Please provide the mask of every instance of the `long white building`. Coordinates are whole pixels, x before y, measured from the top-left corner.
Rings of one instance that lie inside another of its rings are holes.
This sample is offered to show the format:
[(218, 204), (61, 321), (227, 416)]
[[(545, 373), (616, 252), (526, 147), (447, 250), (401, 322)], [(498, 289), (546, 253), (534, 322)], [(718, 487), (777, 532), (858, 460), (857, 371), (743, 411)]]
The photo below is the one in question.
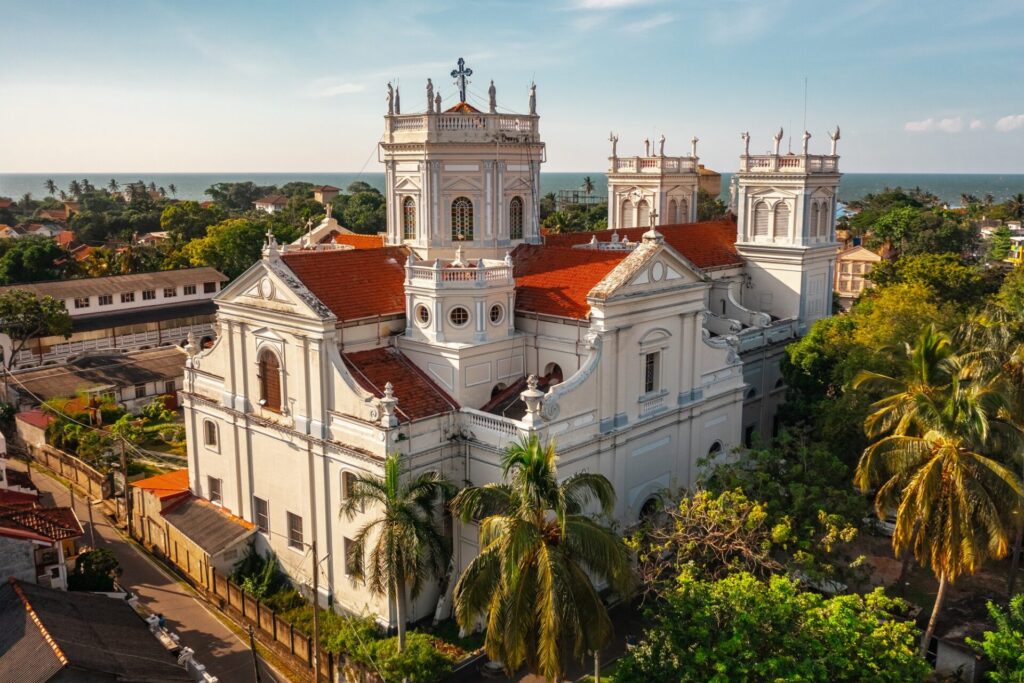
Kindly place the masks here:
[[(830, 311), (834, 256), (834, 200), (840, 177), (835, 147), (824, 155), (790, 154), (742, 155), (735, 189), (736, 219), (695, 223), (696, 141), (690, 155), (671, 159), (651, 149), (627, 161), (614, 150), (610, 161), (610, 230), (595, 234), (541, 235), (537, 212), (539, 169), (544, 156), (534, 90), (522, 115), (500, 113), (493, 90), (488, 112), (464, 102), (444, 113), (429, 89), (426, 112), (386, 115), (382, 152), (387, 173), (388, 232), (384, 244), (331, 229), (331, 218), (294, 245), (265, 244), (262, 259), (217, 295), (217, 342), (208, 350), (191, 349), (182, 397), (186, 413), (191, 489), (258, 526), (263, 545), (274, 550), (295, 581), (307, 582), (313, 570), (310, 545), (315, 539), (321, 559), (321, 600), (350, 611), (371, 610), (384, 623), (393, 623), (393, 609), (351, 577), (350, 543), (373, 510), (350, 522), (337, 512), (356, 473), (380, 473), (386, 453), (400, 452), (415, 471), (438, 470), (457, 483), (497, 481), (503, 448), (532, 431), (557, 442), (562, 476), (584, 469), (607, 475), (618, 493), (616, 516), (623, 525), (635, 523), (664, 488), (691, 485), (700, 459), (725, 453), (760, 434), (769, 435), (784, 389), (777, 364), (785, 344)], [(458, 573), (476, 553), (476, 531), (445, 519)], [(436, 591), (422, 595), (413, 608), (415, 618), (434, 612)], [(650, 227), (655, 213), (671, 219)]]

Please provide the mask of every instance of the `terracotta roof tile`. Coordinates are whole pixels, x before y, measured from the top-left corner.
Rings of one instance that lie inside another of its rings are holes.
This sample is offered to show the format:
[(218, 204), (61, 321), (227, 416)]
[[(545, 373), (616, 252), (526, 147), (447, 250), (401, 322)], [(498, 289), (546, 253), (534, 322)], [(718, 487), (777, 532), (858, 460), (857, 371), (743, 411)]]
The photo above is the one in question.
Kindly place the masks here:
[(445, 113), (480, 113), (482, 112), (466, 102), (461, 102), (443, 112)]
[[(516, 310), (581, 319), (587, 317), (590, 307), (586, 300), (587, 293), (626, 257), (629, 252), (621, 251), (603, 251), (587, 249), (574, 249), (569, 246), (535, 245), (522, 244), (513, 251), (514, 273), (516, 281)], [(588, 233), (582, 242), (588, 241), (590, 237)]]
[(375, 249), (384, 247), (384, 237), (380, 235), (367, 235), (352, 233), (336, 233), (333, 234), (333, 241), (338, 244), (351, 246), (357, 249)]
[(84, 532), (72, 509), (66, 507), (44, 508), (38, 507), (28, 508), (18, 505), (0, 508), (0, 535), (55, 541), (82, 536)]
[(315, 186), (312, 188), (314, 191), (327, 192), (340, 192), (340, 188), (335, 187), (330, 185), (323, 185), (321, 186)]
[[(743, 261), (735, 250), (736, 232), (736, 223), (730, 219), (685, 224), (659, 225), (657, 229), (664, 237), (667, 243), (700, 268), (709, 268), (742, 265)], [(612, 231), (605, 230), (595, 233), (578, 233), (547, 235), (544, 243), (548, 245), (565, 246), (588, 243), (595, 235), (600, 242), (610, 242)], [(640, 241), (647, 227), (622, 229), (617, 231), (620, 238), (627, 238), (634, 242)]]
[(288, 197), (281, 194), (272, 194), (256, 200), (254, 204), (275, 205), (286, 205), (288, 201)]
[(8, 198), (0, 198), (0, 208), (8, 208), (13, 205), (13, 201)]
[(379, 398), (383, 396), (386, 383), (392, 382), (394, 395), (398, 401), (397, 411), (400, 422), (420, 419), (458, 409), (458, 404), (397, 349), (385, 347), (369, 350), (344, 354), (345, 363), (361, 386)]
[(409, 251), (403, 247), (383, 247), (385, 248), (323, 251), (299, 251), (282, 254), (282, 259), (308, 289), (341, 320), (352, 320), (369, 317), (405, 313), (404, 283), (405, 275), (404, 265)]
[(37, 428), (41, 429), (45, 429), (54, 418), (39, 409), (34, 409), (20, 412), (15, 415), (15, 419)]
[(188, 469), (180, 469), (133, 482), (131, 486), (150, 492), (159, 499), (163, 499), (183, 494), (189, 491)]

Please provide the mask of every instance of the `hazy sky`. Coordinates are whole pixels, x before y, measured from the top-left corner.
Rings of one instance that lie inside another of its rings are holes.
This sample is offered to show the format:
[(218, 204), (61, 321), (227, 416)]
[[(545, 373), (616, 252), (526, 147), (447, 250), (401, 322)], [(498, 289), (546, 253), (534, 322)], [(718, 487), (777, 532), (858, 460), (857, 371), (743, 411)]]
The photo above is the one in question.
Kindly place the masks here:
[(376, 171), (387, 80), (399, 83), (405, 113), (425, 109), (425, 78), (432, 77), (449, 107), (457, 95), (449, 74), (460, 55), (475, 72), (470, 88), (479, 103), (493, 77), (501, 110), (525, 112), (530, 79), (535, 79), (549, 171), (604, 170), (611, 129), (620, 134), (619, 154), (638, 153), (644, 137), (668, 136), (667, 153), (686, 154), (691, 136), (699, 136), (702, 161), (719, 170), (732, 170), (741, 151), (740, 131), (750, 130), (753, 152), (769, 149), (772, 133), (783, 125), (797, 149), (804, 116), (804, 78), (808, 81), (807, 121), (813, 151), (827, 149), (826, 130), (840, 123), (843, 171), (1024, 172), (1024, 1), (756, 0), (665, 1), (651, 0), (452, 1), (378, 0), (322, 2), (201, 2), (0, 0), (0, 172)]

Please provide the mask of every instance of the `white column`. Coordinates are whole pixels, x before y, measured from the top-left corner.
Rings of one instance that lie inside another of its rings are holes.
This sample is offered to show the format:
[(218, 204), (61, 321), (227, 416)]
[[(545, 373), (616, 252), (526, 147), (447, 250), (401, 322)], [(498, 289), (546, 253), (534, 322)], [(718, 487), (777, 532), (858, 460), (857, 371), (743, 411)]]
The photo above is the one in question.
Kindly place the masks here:
[(510, 234), (507, 224), (508, 219), (506, 207), (504, 201), (504, 174), (506, 163), (498, 160), (495, 178), (495, 192), (497, 208), (496, 233), (496, 238), (508, 238)]
[[(489, 160), (483, 161), (484, 175), (484, 209), (485, 215), (484, 234), (483, 236), (485, 240), (492, 239), (494, 232), (494, 198), (492, 174), (493, 166), (493, 162)], [(482, 241), (479, 236), (475, 234), (474, 241)]]
[(430, 161), (430, 177), (432, 219), (428, 237), (430, 243), (440, 244), (442, 240), (440, 232), (441, 228), (439, 204), (440, 200), (439, 195), (439, 161)]

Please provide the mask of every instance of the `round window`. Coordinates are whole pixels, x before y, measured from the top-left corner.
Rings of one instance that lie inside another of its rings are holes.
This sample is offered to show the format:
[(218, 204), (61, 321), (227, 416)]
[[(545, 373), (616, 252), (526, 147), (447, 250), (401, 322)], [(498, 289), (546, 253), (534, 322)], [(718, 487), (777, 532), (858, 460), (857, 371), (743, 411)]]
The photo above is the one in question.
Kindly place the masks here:
[(469, 320), (469, 312), (465, 307), (457, 306), (449, 311), (449, 319), (452, 324), (457, 327), (465, 326)]
[(421, 326), (425, 326), (429, 324), (430, 320), (430, 312), (428, 308), (423, 305), (419, 305), (416, 309), (416, 318), (418, 322)]
[(492, 324), (498, 325), (503, 319), (504, 313), (503, 307), (499, 304), (494, 304), (496, 305), (492, 305), (489, 311), (489, 318)]

